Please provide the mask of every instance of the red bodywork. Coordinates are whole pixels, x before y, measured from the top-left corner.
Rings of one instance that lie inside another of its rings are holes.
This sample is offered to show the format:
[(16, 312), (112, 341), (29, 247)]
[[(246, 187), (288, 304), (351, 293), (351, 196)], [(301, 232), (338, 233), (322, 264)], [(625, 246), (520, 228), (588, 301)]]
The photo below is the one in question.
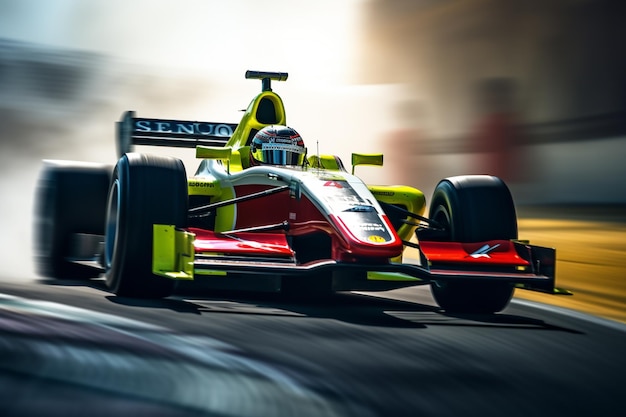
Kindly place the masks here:
[[(287, 187), (267, 198), (263, 192), (278, 188), (270, 183), (234, 185), (235, 198), (243, 198), (236, 202), (235, 223), (232, 230), (222, 233), (196, 228), (189, 229), (195, 236), (195, 266), (198, 270), (215, 271), (246, 275), (259, 274), (265, 277), (312, 276), (319, 274), (332, 277), (334, 290), (385, 290), (440, 281), (445, 282), (469, 280), (512, 282), (527, 289), (552, 293), (554, 289), (555, 256), (553, 249), (533, 246), (518, 241), (500, 240), (472, 243), (425, 241), (419, 241), (420, 259), (400, 260), (405, 244), (397, 234), (388, 216), (376, 209), (352, 190), (349, 183), (343, 184), (340, 192), (311, 196), (319, 192), (313, 179), (310, 188)], [(410, 276), (417, 280), (369, 278), (368, 272), (398, 273)], [(310, 250), (316, 254), (324, 254), (318, 258), (297, 257), (296, 251), (306, 254)], [(260, 195), (252, 200), (244, 197), (256, 194)]]
[[(442, 264), (488, 265), (509, 266), (530, 266), (529, 262), (519, 255), (513, 242), (506, 240), (496, 240), (487, 242), (473, 243), (446, 242), (426, 241), (420, 242), (421, 249), (429, 260), (433, 263)], [(481, 253), (480, 249), (487, 246), (492, 249), (485, 253)]]
[[(401, 255), (403, 248), (402, 240), (395, 234), (393, 241), (382, 244), (364, 241), (356, 237), (339, 217), (330, 214), (330, 219), (326, 219), (319, 210), (305, 194), (299, 199), (290, 198), (286, 192), (274, 195), (270, 198), (262, 198), (238, 203), (235, 229), (242, 229), (254, 227), (260, 224), (277, 224), (287, 220), (289, 224), (287, 235), (296, 236), (322, 232), (330, 236), (332, 259), (344, 262), (354, 262), (366, 260), (386, 261), (391, 258)], [(273, 252), (282, 245), (289, 251), (286, 240), (282, 233), (236, 233), (237, 239), (248, 240), (246, 244), (239, 242), (231, 236), (193, 229), (189, 230), (196, 234), (196, 252), (223, 252), (227, 251), (240, 254), (272, 256)], [(235, 187), (236, 195), (244, 196), (264, 191), (273, 187), (260, 185), (243, 185)], [(387, 216), (382, 216), (390, 230), (394, 230)]]
[(207, 230), (195, 228), (189, 228), (189, 231), (195, 234), (195, 239), (194, 244), (196, 253), (216, 253), (232, 255), (247, 255), (262, 254), (263, 256), (292, 257), (294, 253), (289, 246), (285, 235), (281, 233), (250, 233), (240, 232), (235, 235), (221, 234)]

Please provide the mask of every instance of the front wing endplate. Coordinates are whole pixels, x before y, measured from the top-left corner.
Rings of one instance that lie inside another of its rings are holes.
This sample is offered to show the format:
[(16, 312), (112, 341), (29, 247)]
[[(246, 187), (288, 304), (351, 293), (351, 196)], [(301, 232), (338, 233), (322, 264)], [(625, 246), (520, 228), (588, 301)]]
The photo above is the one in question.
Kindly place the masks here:
[(193, 243), (195, 238), (194, 234), (183, 230), (177, 229), (172, 225), (167, 225), (153, 224), (153, 253), (152, 270), (153, 274), (177, 280), (193, 280), (194, 274), (194, 260), (195, 252)]

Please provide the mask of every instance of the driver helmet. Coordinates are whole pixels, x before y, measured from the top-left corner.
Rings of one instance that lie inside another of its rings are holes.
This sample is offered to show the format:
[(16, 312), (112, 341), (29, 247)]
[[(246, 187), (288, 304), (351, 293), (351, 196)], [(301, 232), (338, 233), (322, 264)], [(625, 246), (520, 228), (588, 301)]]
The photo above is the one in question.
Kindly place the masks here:
[(306, 150), (303, 139), (295, 130), (289, 127), (280, 125), (271, 125), (263, 128), (254, 135), (251, 145), (251, 156), (257, 162), (262, 164), (277, 165), (291, 165), (295, 166), (302, 165), (306, 156)]

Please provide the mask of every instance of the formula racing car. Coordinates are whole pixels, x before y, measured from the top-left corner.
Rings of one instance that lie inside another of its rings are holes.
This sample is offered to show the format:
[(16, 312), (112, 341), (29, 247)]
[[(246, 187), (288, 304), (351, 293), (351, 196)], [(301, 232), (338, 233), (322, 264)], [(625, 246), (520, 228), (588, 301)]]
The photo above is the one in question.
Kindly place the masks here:
[[(354, 172), (359, 165), (383, 165), (383, 154), (352, 154), (350, 172), (338, 156), (308, 153), (303, 138), (287, 124), (283, 101), (272, 89), (272, 81), (286, 81), (287, 73), (248, 71), (245, 78), (262, 80), (262, 91), (253, 98), (238, 124), (141, 118), (129, 110), (117, 125), (118, 160), (115, 167), (77, 162), (45, 161), (37, 188), (35, 237), (38, 273), (58, 279), (86, 279), (105, 275), (108, 288), (118, 296), (156, 298), (171, 296), (178, 281), (201, 281), (216, 288), (264, 290), (304, 295), (324, 295), (336, 291), (380, 291), (429, 284), (436, 302), (446, 311), (493, 313), (506, 308), (516, 288), (556, 294), (566, 292), (555, 288), (555, 250), (518, 240), (516, 209), (509, 189), (501, 179), (485, 175), (460, 176), (443, 179), (437, 184), (427, 209), (425, 194), (409, 186), (366, 185)], [(188, 177), (181, 159), (133, 151), (136, 144), (193, 148), (200, 163), (194, 174)]]

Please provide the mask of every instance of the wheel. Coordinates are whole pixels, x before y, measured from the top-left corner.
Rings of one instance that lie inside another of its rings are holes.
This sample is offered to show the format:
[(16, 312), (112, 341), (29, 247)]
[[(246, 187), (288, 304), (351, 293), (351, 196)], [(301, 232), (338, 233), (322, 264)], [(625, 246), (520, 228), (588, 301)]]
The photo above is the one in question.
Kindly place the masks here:
[(135, 153), (129, 153), (121, 157), (114, 170), (109, 191), (105, 241), (104, 259), (107, 285), (118, 296), (145, 298), (160, 298), (169, 296), (174, 291), (175, 281), (152, 273), (152, 246), (153, 224), (167, 224), (182, 228), (186, 226), (188, 207), (187, 180), (184, 165), (180, 159)]
[[(446, 232), (439, 236), (438, 240), (465, 242), (518, 239), (517, 219), (514, 204), (509, 189), (503, 181), (497, 177), (481, 175), (451, 177), (440, 181), (434, 191), (429, 211), (429, 217), (442, 225)], [(438, 305), (448, 312), (473, 313), (494, 313), (502, 310), (507, 306), (514, 292), (514, 287), (512, 283), (477, 281), (479, 282), (436, 282), (431, 285), (431, 292)]]
[(104, 235), (106, 204), (110, 179), (110, 168), (104, 165), (59, 161), (47, 161), (41, 171), (35, 195), (35, 218), (33, 235), (36, 271), (42, 276), (58, 279), (85, 279), (97, 277), (100, 273), (98, 269), (71, 262), (66, 259), (71, 255), (72, 236), (78, 233)]
[(496, 177), (483, 175), (469, 175), (448, 178), (440, 181), (434, 191), (429, 210), (429, 218), (447, 226), (443, 239), (461, 242), (475, 242), (499, 239), (503, 240), (516, 239), (518, 235), (516, 213), (512, 197), (508, 188), (502, 180)]

